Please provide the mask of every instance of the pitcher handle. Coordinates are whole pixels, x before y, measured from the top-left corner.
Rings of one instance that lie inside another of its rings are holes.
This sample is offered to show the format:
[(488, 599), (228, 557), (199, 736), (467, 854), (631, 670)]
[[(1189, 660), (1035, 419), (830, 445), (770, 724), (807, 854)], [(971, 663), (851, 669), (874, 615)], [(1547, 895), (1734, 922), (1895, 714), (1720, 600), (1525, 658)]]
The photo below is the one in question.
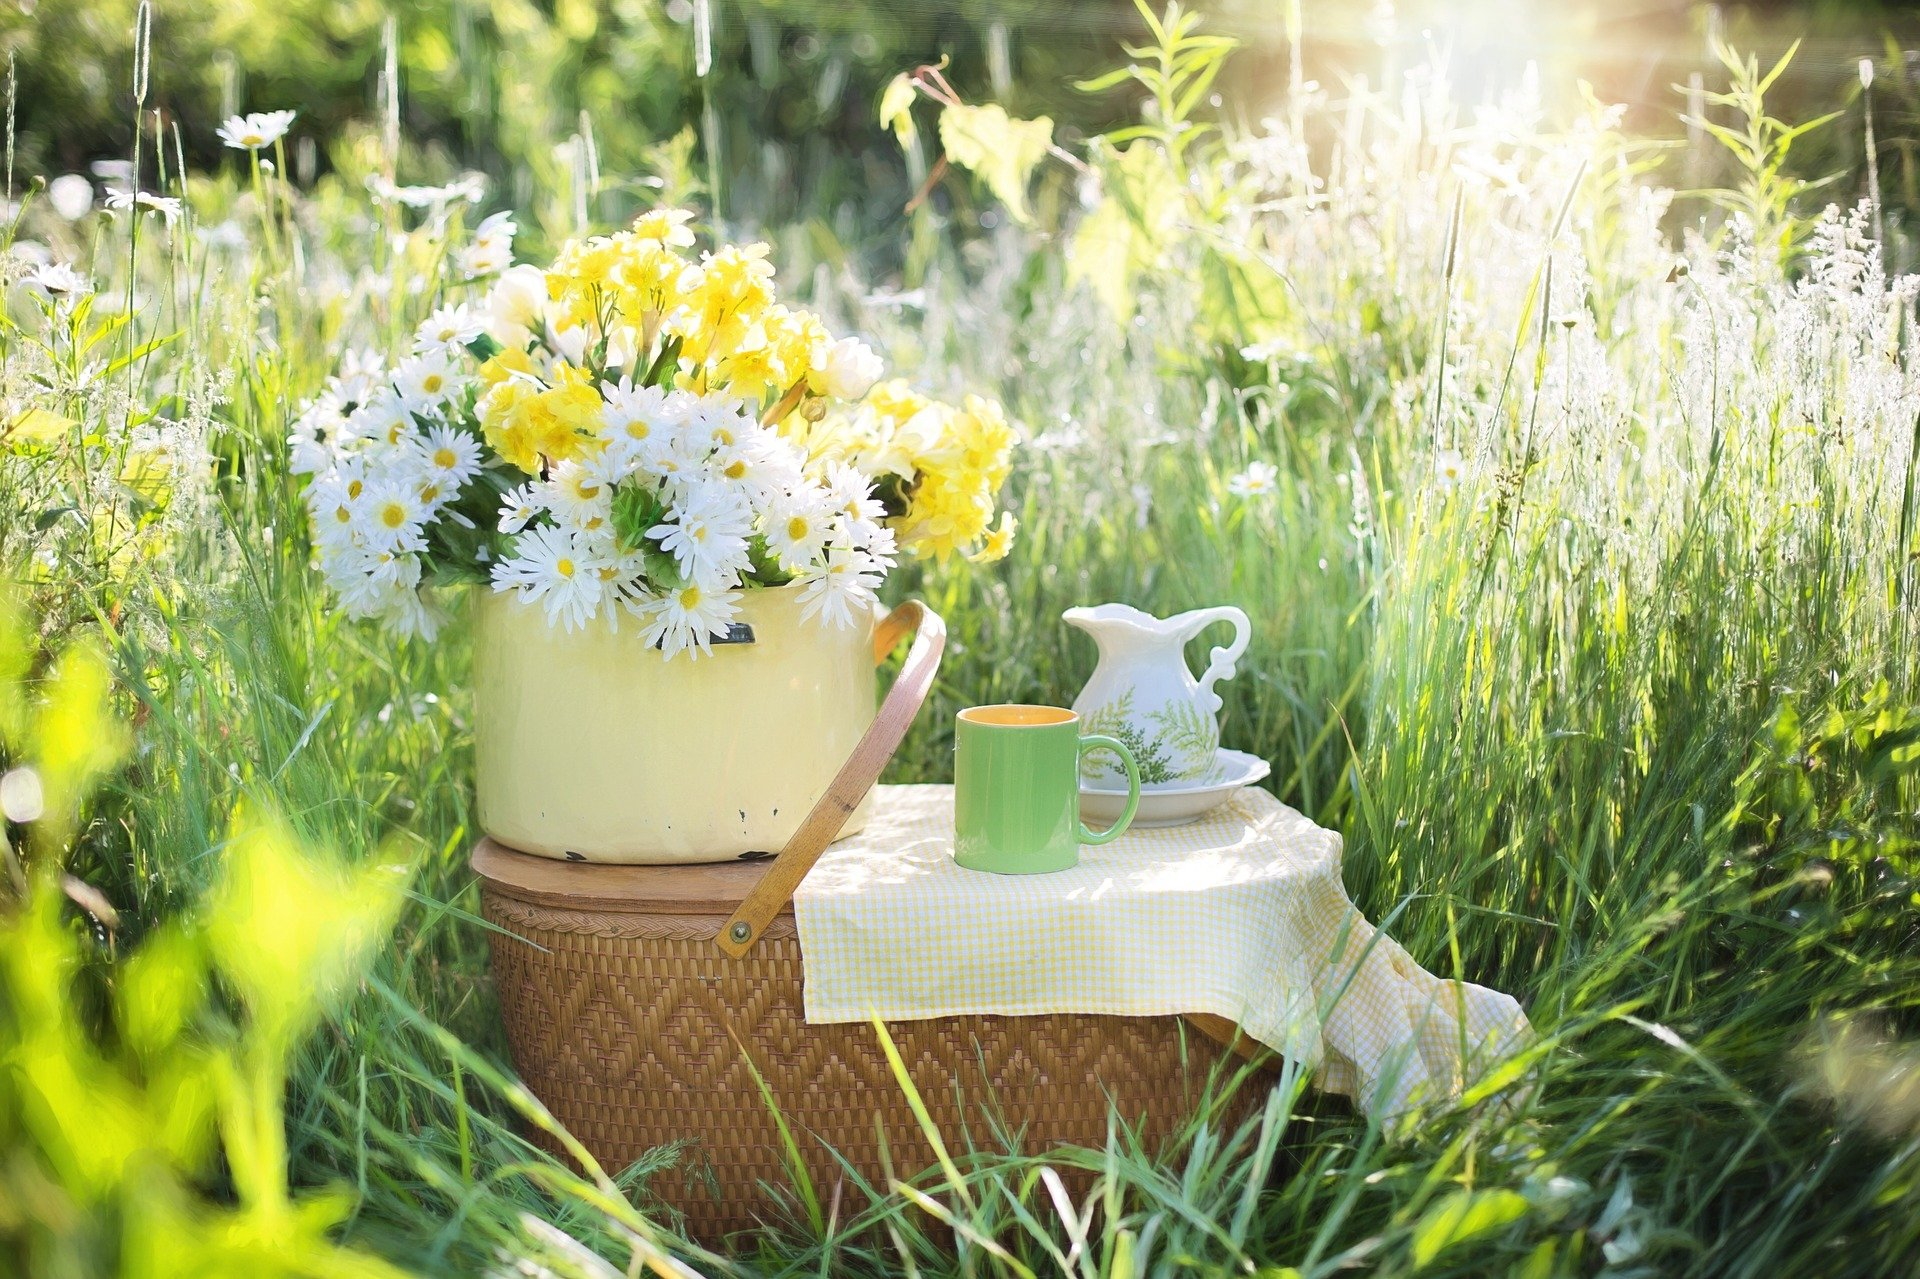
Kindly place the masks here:
[(1223, 700), (1214, 692), (1215, 683), (1235, 676), (1237, 660), (1245, 653), (1252, 635), (1250, 621), (1244, 610), (1231, 606), (1222, 606), (1198, 611), (1192, 615), (1194, 625), (1189, 634), (1196, 634), (1207, 626), (1222, 621), (1231, 622), (1236, 633), (1228, 646), (1212, 648), (1209, 657), (1209, 664), (1198, 682), (1199, 691), (1213, 703), (1207, 713), (1217, 713)]

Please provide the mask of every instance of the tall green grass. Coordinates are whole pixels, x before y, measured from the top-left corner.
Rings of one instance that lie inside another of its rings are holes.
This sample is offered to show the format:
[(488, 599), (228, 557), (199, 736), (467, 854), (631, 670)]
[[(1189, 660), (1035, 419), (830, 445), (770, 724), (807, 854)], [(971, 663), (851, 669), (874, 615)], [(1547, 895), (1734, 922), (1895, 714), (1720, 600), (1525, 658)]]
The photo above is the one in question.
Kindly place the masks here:
[[(119, 947), (202, 904), (225, 864), (227, 817), (242, 800), (279, 812), (307, 841), (365, 860), (396, 840), (416, 869), (399, 928), (294, 1061), (286, 1115), (293, 1179), (352, 1193), (345, 1236), (424, 1273), (474, 1273), (519, 1256), (567, 1275), (621, 1274), (671, 1251), (705, 1274), (960, 1273), (1899, 1274), (1920, 1248), (1920, 1114), (1896, 1081), (1920, 1059), (1920, 918), (1913, 880), (1920, 829), (1912, 290), (1878, 280), (1875, 248), (1832, 219), (1784, 266), (1748, 249), (1769, 227), (1666, 236), (1667, 197), (1643, 184), (1644, 149), (1599, 118), (1550, 129), (1522, 95), (1474, 120), (1431, 78), (1406, 95), (1303, 99), (1292, 123), (1183, 156), (1179, 215), (1147, 228), (1129, 318), (1110, 316), (1046, 235), (927, 224), (918, 302), (874, 293), (828, 217), (769, 231), (783, 272), (933, 390), (992, 386), (1029, 430), (1010, 493), (1023, 538), (1006, 564), (898, 580), (946, 615), (953, 639), (935, 699), (893, 767), (893, 780), (944, 780), (952, 710), (981, 701), (1072, 698), (1093, 652), (1057, 620), (1067, 606), (1116, 598), (1161, 612), (1225, 601), (1248, 609), (1259, 636), (1228, 692), (1226, 741), (1271, 758), (1280, 796), (1345, 836), (1348, 891), (1428, 968), (1516, 993), (1540, 1033), (1503, 1105), (1478, 1094), (1389, 1130), (1288, 1074), (1254, 1119), (1231, 1129), (1207, 1111), (1162, 1150), (1118, 1130), (1094, 1150), (1027, 1151), (987, 1130), (945, 1135), (951, 1168), (894, 1170), (906, 1186), (845, 1187), (830, 1225), (805, 1212), (714, 1257), (677, 1241), (644, 1186), (671, 1151), (630, 1170), (568, 1167), (525, 1139), (547, 1120), (507, 1067), (470, 873), (470, 724), (464, 627), (426, 647), (344, 622), (314, 581), (283, 445), (288, 419), (347, 347), (390, 345), (436, 298), (395, 287), (438, 258), (442, 229), (412, 230), (336, 184), (263, 207), (236, 183), (193, 179), (189, 204), (263, 238), (263, 211), (301, 252), (217, 248), (149, 220), (130, 249), (125, 215), (65, 228), (30, 206), (25, 227), (93, 272), (104, 300), (134, 272), (152, 301), (128, 334), (180, 336), (117, 373), (130, 401), (181, 419), (212, 463), (212, 488), (112, 556), (58, 522), (36, 527), (55, 497), (0, 508), (0, 545), (71, 549), (22, 569), (61, 634), (101, 631), (114, 647), (138, 749), (67, 863), (120, 908)], [(0, 458), (51, 493), (88, 478), (57, 449)], [(1227, 480), (1257, 459), (1280, 467), (1271, 495), (1235, 497)], [(41, 330), (16, 289), (10, 368)], [(78, 413), (96, 392), (78, 384), (43, 402)], [(1091, 1197), (1072, 1204), (1056, 1171), (1087, 1173)]]

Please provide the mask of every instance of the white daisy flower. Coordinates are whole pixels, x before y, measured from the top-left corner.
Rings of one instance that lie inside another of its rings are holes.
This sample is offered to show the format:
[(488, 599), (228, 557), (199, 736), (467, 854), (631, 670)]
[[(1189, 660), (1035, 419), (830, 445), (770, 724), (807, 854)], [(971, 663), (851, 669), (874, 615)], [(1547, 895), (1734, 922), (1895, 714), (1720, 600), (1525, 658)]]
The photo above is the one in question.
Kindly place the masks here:
[(769, 549), (783, 565), (797, 570), (820, 558), (834, 532), (838, 514), (830, 494), (817, 486), (808, 486), (800, 491), (775, 499), (760, 518), (759, 527)]
[(114, 211), (143, 210), (160, 214), (165, 224), (170, 227), (183, 215), (183, 205), (180, 199), (173, 197), (165, 197), (142, 191), (138, 192), (123, 189), (109, 191), (105, 201), (107, 208)]
[(272, 145), (284, 136), (297, 115), (292, 109), (229, 117), (218, 129), (217, 134), (228, 148), (257, 151)]
[(711, 655), (711, 637), (725, 634), (738, 612), (739, 596), (738, 591), (713, 589), (696, 582), (668, 592), (644, 608), (643, 615), (649, 619), (642, 635), (643, 642), (658, 645), (668, 660), (688, 649)]
[(503, 211), (488, 216), (477, 227), (472, 242), (456, 255), (456, 264), (470, 279), (495, 274), (512, 265), (514, 239), (518, 229), (511, 212)]
[(456, 256), (456, 265), (469, 279), (478, 278), (498, 273), (512, 264), (513, 256), (510, 242), (492, 241), (482, 241), (461, 249)]
[(337, 394), (329, 387), (305, 406), (293, 424), (288, 439), (290, 454), (290, 469), (296, 474), (314, 474), (325, 470), (334, 458), (334, 443), (341, 431), (344, 417)]
[(699, 583), (732, 582), (749, 563), (747, 544), (752, 530), (751, 511), (742, 493), (721, 483), (705, 482), (688, 485), (669, 511), (668, 520), (648, 530), (647, 536), (660, 542), (661, 549), (673, 555), (683, 575)]
[(564, 528), (545, 528), (522, 533), (514, 544), (512, 557), (495, 564), (492, 573), (494, 591), (516, 591), (527, 603), (541, 602), (550, 624), (559, 623), (570, 631), (583, 628), (596, 613), (605, 588), (599, 571), (603, 564), (579, 534)]
[(715, 451), (708, 468), (722, 480), (741, 489), (756, 507), (763, 507), (778, 497), (803, 487), (818, 488), (803, 484), (803, 460), (796, 447), (773, 432), (756, 424), (734, 443)]
[(55, 298), (68, 298), (84, 296), (94, 291), (90, 279), (66, 262), (46, 262), (37, 267), (25, 277), (24, 284)]
[(344, 431), (348, 438), (390, 445), (398, 445), (412, 436), (417, 430), (413, 414), (406, 401), (391, 386), (381, 385), (372, 391), (366, 398), (345, 420)]
[(1443, 450), (1437, 455), (1435, 463), (1436, 478), (1439, 485), (1443, 490), (1451, 490), (1464, 478), (1466, 463), (1461, 454), (1453, 450)]
[(739, 401), (711, 397), (697, 400), (695, 410), (688, 416), (686, 433), (690, 444), (705, 453), (717, 450), (730, 450), (751, 439), (763, 430), (754, 411)]
[(603, 557), (599, 571), (607, 604), (606, 615), (616, 631), (621, 610), (639, 617), (659, 598), (648, 582), (645, 557), (638, 552), (622, 555), (615, 552)]
[(442, 347), (409, 358), (396, 367), (393, 376), (395, 388), (409, 409), (416, 413), (439, 409), (447, 401), (456, 397), (466, 388), (469, 378), (454, 362), (446, 348)]
[(506, 534), (517, 534), (523, 531), (530, 522), (545, 511), (545, 507), (535, 493), (530, 481), (523, 484), (503, 495), (499, 521), (497, 526), (499, 531)]
[(339, 369), (329, 384), (344, 406), (360, 404), (386, 383), (385, 365), (374, 352), (349, 350), (344, 355)]
[(425, 548), (424, 525), (428, 513), (415, 484), (389, 482), (370, 487), (357, 506), (356, 532), (369, 550), (392, 552), (417, 551)]
[(1275, 464), (1264, 461), (1254, 461), (1243, 471), (1231, 477), (1228, 483), (1229, 492), (1241, 498), (1264, 497), (1276, 491), (1279, 471)]
[(864, 520), (847, 520), (843, 536), (845, 544), (866, 554), (873, 568), (883, 572), (890, 570), (895, 564), (898, 552), (896, 533), (893, 529), (881, 524)]
[(612, 500), (617, 478), (606, 458), (602, 457), (587, 461), (571, 460), (561, 462), (552, 469), (550, 479), (534, 485), (542, 505), (564, 525), (585, 532), (599, 531), (611, 516)]
[(652, 459), (667, 448), (679, 430), (686, 411), (685, 402), (691, 397), (649, 386), (635, 387), (624, 377), (620, 382), (602, 388), (604, 406), (601, 418), (601, 435), (606, 443), (606, 455), (617, 460), (625, 470), (641, 469), (656, 474)]
[(856, 615), (863, 616), (871, 612), (883, 574), (878, 564), (864, 552), (851, 549), (833, 549), (828, 552), (824, 562), (810, 568), (800, 576), (802, 620), (819, 619), (822, 623), (844, 628), (855, 624)]
[(885, 509), (872, 495), (872, 481), (858, 469), (844, 462), (829, 462), (825, 469), (825, 484), (835, 508), (852, 520), (878, 524), (885, 519)]
[(444, 486), (450, 494), (455, 493), (480, 471), (482, 451), (479, 442), (466, 432), (451, 426), (437, 426), (428, 432), (416, 447), (429, 475)]
[(401, 604), (398, 596), (415, 592), (421, 577), (421, 563), (416, 555), (389, 551), (374, 551), (351, 546), (333, 549), (322, 561), (322, 569), (350, 617), (371, 618), (384, 616)]
[(419, 326), (414, 336), (414, 350), (417, 355), (437, 350), (445, 351), (449, 348), (463, 348), (485, 332), (485, 318), (466, 303), (441, 306)]
[(321, 546), (344, 546), (353, 543), (360, 518), (360, 500), (364, 486), (357, 492), (346, 479), (336, 474), (330, 474), (314, 481), (307, 490), (306, 498), (314, 540)]

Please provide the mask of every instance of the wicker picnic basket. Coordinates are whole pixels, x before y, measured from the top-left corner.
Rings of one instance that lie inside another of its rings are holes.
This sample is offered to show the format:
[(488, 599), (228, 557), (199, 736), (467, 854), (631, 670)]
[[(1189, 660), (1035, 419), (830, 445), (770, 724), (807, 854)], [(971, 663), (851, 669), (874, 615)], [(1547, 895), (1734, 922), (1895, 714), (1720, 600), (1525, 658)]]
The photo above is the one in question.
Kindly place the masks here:
[[(528, 1086), (606, 1168), (616, 1170), (658, 1147), (680, 1145), (679, 1164), (649, 1181), (649, 1191), (680, 1212), (694, 1237), (712, 1240), (778, 1215), (777, 1188), (791, 1184), (778, 1127), (755, 1078), (756, 1070), (791, 1129), (823, 1201), (847, 1175), (841, 1159), (872, 1185), (884, 1187), (886, 1166), (904, 1178), (932, 1164), (933, 1156), (869, 1026), (805, 1024), (802, 993), (803, 961), (789, 899), (802, 878), (870, 789), (930, 689), (945, 637), (939, 617), (911, 602), (894, 611), (875, 635), (876, 662), (910, 631), (914, 646), (873, 724), (828, 790), (777, 858), (706, 865), (650, 866), (568, 864), (483, 841), (472, 856), (491, 933), (493, 972), (517, 1069)], [(1193, 1113), (1214, 1078), (1234, 1075), (1235, 1027), (1219, 1018), (1052, 1016), (946, 1018), (889, 1024), (889, 1032), (949, 1149), (1002, 1148), (1009, 1133), (1030, 1153), (1058, 1143), (1101, 1144), (1115, 1116), (1157, 1142)], [(1230, 1104), (1239, 1110), (1262, 1090), (1243, 1087)], [(848, 1213), (865, 1200), (849, 1192)]]

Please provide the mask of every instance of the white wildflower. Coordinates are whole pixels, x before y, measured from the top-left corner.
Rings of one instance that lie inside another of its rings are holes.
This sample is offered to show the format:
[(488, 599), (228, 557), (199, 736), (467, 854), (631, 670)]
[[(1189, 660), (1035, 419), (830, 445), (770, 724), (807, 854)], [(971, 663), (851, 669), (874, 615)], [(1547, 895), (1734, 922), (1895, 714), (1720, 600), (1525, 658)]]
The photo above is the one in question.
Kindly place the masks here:
[(27, 286), (57, 298), (79, 297), (93, 292), (91, 281), (69, 264), (61, 262), (50, 262), (39, 266), (26, 275), (24, 282)]
[(1228, 488), (1231, 493), (1242, 498), (1264, 497), (1273, 493), (1277, 488), (1279, 471), (1275, 464), (1264, 461), (1255, 461), (1244, 470), (1229, 479)]
[(183, 206), (180, 199), (173, 197), (163, 197), (148, 192), (119, 189), (108, 192), (105, 203), (108, 208), (115, 211), (145, 211), (158, 213), (166, 225), (171, 226), (182, 216)]
[(788, 495), (774, 501), (762, 515), (759, 527), (769, 549), (782, 564), (796, 570), (805, 567), (820, 557), (834, 531), (835, 520), (838, 513), (828, 492), (815, 486)]
[(492, 574), (495, 591), (515, 591), (525, 602), (542, 604), (550, 624), (557, 623), (569, 631), (583, 628), (596, 613), (605, 588), (599, 571), (605, 562), (581, 535), (569, 529), (545, 528), (522, 533), (515, 541), (512, 557), (495, 564)]
[(230, 148), (256, 152), (277, 142), (284, 136), (296, 117), (296, 112), (291, 109), (229, 117), (218, 129), (217, 133), (223, 143)]
[(563, 461), (553, 468), (550, 479), (533, 485), (542, 504), (561, 524), (585, 532), (594, 532), (603, 529), (611, 515), (612, 499), (617, 480), (610, 463), (603, 456), (588, 461), (572, 460)]
[(432, 351), (446, 351), (450, 348), (464, 348), (486, 331), (485, 318), (468, 305), (461, 303), (440, 307), (419, 326), (414, 335), (414, 350), (416, 354), (425, 354)]
[(546, 507), (536, 495), (532, 483), (523, 484), (503, 495), (498, 526), (500, 533), (517, 534), (523, 531), (530, 522), (546, 511)]
[(368, 491), (358, 505), (357, 533), (367, 547), (373, 551), (406, 552), (425, 550), (424, 526), (428, 512), (418, 493), (418, 484), (391, 481)]
[(514, 239), (518, 229), (511, 212), (501, 211), (488, 216), (476, 228), (472, 242), (458, 253), (456, 263), (470, 279), (498, 273), (512, 265)]
[(839, 627), (853, 626), (857, 616), (871, 611), (884, 574), (877, 562), (864, 552), (851, 549), (837, 549), (829, 552), (824, 563), (811, 568), (798, 579), (801, 585), (802, 620), (820, 619), (824, 623)]
[(658, 645), (668, 659), (690, 648), (701, 654), (710, 654), (711, 637), (725, 635), (738, 611), (738, 593), (730, 590), (717, 590), (695, 582), (670, 591), (641, 609), (641, 614), (648, 620), (641, 637), (645, 643)]
[(449, 496), (454, 495), (480, 471), (482, 451), (478, 440), (457, 427), (443, 425), (432, 428), (417, 445), (422, 463), (430, 478), (442, 486)]
[(393, 378), (394, 386), (410, 413), (441, 412), (446, 401), (458, 396), (469, 384), (470, 378), (453, 360), (444, 347), (408, 358), (395, 368)]
[(727, 485), (708, 481), (689, 485), (668, 512), (668, 520), (648, 530), (647, 536), (659, 541), (663, 550), (673, 555), (683, 575), (698, 583), (730, 582), (749, 565), (747, 546), (752, 527), (750, 510), (741, 493)]

